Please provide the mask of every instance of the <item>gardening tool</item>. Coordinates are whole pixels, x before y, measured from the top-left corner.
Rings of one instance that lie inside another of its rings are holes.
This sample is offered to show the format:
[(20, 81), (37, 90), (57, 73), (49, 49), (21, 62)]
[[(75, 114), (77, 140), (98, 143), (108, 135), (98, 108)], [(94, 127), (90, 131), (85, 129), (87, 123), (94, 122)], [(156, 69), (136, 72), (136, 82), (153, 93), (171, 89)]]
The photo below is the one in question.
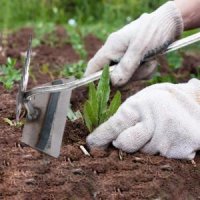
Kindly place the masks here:
[[(54, 157), (58, 157), (59, 155), (65, 126), (67, 111), (69, 106), (71, 91), (76, 88), (87, 84), (100, 78), (102, 71), (97, 72), (91, 75), (78, 80), (67, 79), (56, 80), (50, 83), (34, 88), (30, 90), (27, 90), (28, 79), (29, 75), (29, 69), (31, 54), (31, 39), (30, 39), (26, 57), (21, 80), (17, 97), (16, 118), (19, 121), (22, 107), (25, 107), (27, 114), (27, 118), (26, 123), (23, 130), (22, 138), (22, 142), (27, 144), (32, 147)], [(156, 55), (151, 55), (151, 57), (146, 57), (143, 62), (145, 62), (154, 59), (159, 55), (168, 53), (179, 49), (194, 43), (200, 40), (200, 33), (198, 33), (179, 40), (170, 45), (165, 52), (156, 52)], [(110, 72), (112, 73), (114, 66), (110, 66)]]

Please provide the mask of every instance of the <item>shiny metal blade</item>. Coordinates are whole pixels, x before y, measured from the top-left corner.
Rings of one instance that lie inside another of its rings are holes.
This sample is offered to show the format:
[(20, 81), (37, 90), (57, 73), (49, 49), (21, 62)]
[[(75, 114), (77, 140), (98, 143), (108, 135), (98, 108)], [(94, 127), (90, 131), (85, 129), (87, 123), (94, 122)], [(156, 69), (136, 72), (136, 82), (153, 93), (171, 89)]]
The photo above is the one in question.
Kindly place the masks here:
[(32, 41), (32, 37), (30, 37), (28, 45), (28, 49), (26, 53), (25, 63), (24, 64), (23, 71), (22, 80), (20, 85), (22, 93), (23, 92), (25, 92), (26, 91), (29, 77), (29, 75), (30, 62), (32, 51), (31, 47)]
[(32, 51), (31, 47), (32, 41), (32, 37), (30, 37), (28, 45), (28, 49), (26, 55), (25, 61), (24, 64), (22, 71), (22, 75), (17, 96), (16, 109), (16, 120), (19, 121), (19, 119), (21, 112), (24, 100), (26, 100), (23, 97), (24, 92), (26, 92), (28, 81), (29, 75), (29, 71), (31, 55)]

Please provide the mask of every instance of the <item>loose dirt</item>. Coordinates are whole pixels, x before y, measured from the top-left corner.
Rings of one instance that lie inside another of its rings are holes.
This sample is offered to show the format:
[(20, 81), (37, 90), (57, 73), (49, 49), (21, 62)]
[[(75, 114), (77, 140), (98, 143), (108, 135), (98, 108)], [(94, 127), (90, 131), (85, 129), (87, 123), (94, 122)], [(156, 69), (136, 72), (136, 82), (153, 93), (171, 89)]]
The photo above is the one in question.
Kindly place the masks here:
[[(3, 118), (15, 119), (15, 103), (17, 88), (17, 83), (12, 91), (6, 91), (0, 84), (0, 182), (0, 199), (12, 200), (19, 199), (70, 199), (81, 199), (85, 200), (94, 199), (128, 199), (200, 199), (200, 154), (195, 157), (196, 167), (189, 161), (168, 159), (158, 156), (152, 156), (140, 153), (129, 154), (123, 153), (110, 146), (107, 151), (103, 151), (93, 150), (90, 157), (85, 156), (79, 148), (80, 145), (85, 145), (85, 139), (88, 132), (81, 119), (74, 122), (67, 121), (60, 158), (55, 159), (40, 153), (23, 144), (19, 143), (22, 131), (22, 127), (13, 127), (4, 122)], [(63, 42), (55, 46), (43, 44), (33, 50), (37, 54), (32, 60), (32, 77), (30, 81), (31, 87), (35, 85), (44, 83), (56, 77), (52, 77), (48, 74), (42, 74), (39, 69), (44, 64), (48, 64), (49, 68), (55, 70), (61, 69), (62, 65), (66, 63), (77, 61), (79, 57), (74, 51), (69, 43)], [(20, 66), (21, 59), (20, 52), (26, 51), (27, 40), (33, 29), (23, 29), (10, 36), (5, 54), (0, 60), (3, 62), (7, 56), (13, 56), (18, 59), (18, 69)], [(120, 90), (124, 99), (142, 89), (148, 84), (144, 81), (138, 81), (129, 83)], [(81, 109), (82, 105), (88, 90), (84, 87), (73, 92), (72, 99), (72, 105), (73, 109)], [(184, 62), (184, 66), (188, 66), (188, 68), (183, 68), (177, 74), (189, 73), (196, 66), (200, 63), (200, 59), (195, 57), (189, 56)], [(102, 44), (98, 39), (90, 35), (93, 39), (86, 38), (86, 48), (89, 53), (90, 58)], [(64, 37), (68, 36), (60, 27), (58, 32)], [(190, 78), (186, 75), (181, 80)], [(113, 87), (113, 91), (117, 90)]]

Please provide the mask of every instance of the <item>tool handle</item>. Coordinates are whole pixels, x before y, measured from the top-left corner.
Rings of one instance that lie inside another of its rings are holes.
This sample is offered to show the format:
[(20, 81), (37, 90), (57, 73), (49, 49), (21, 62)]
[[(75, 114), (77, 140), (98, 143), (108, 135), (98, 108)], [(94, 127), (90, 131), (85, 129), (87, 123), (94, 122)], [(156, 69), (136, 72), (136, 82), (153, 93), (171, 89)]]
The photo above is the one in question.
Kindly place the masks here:
[[(69, 83), (60, 84), (51, 86), (47, 86), (37, 87), (30, 90), (24, 93), (24, 98), (28, 100), (29, 98), (30, 100), (31, 96), (40, 94), (45, 93), (56, 92), (67, 89), (74, 89), (78, 87), (82, 86), (99, 79), (102, 73), (102, 71), (99, 71), (95, 73), (81, 79), (75, 80)], [(168, 48), (163, 52), (158, 55), (160, 55), (168, 53), (179, 49), (194, 43), (198, 41), (200, 41), (200, 32), (179, 40), (175, 42), (168, 46)], [(155, 58), (156, 55), (154, 55), (154, 56), (146, 58), (143, 62), (146, 62)], [(109, 70), (111, 74), (114, 69), (114, 66), (110, 66)]]

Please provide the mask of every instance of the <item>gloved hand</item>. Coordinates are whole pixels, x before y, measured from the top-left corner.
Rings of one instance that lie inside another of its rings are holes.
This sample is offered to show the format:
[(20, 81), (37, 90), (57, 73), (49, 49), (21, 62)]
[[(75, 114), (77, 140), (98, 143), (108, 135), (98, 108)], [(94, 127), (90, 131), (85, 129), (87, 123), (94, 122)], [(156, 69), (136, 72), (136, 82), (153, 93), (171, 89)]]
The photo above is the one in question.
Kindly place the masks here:
[(161, 155), (169, 158), (186, 159), (192, 159), (195, 157), (196, 151), (200, 149), (200, 81), (196, 79), (191, 79), (188, 83), (180, 84), (163, 83), (150, 86), (146, 88), (129, 98), (121, 105), (116, 113), (106, 122), (101, 125), (90, 134), (87, 138), (87, 143), (90, 148), (97, 147), (106, 148), (110, 142), (117, 148), (130, 153), (140, 150), (145, 153), (154, 154), (160, 153)]
[(134, 73), (136, 73), (136, 78), (145, 78), (151, 74), (154, 71), (156, 64), (151, 62), (151, 66), (149, 69), (145, 66), (141, 66), (142, 69), (138, 68), (141, 62), (144, 58), (155, 54), (167, 48), (168, 45), (176, 40), (176, 38), (180, 36), (183, 30), (183, 23), (180, 11), (178, 9), (173, 1), (169, 1), (163, 5), (155, 11), (150, 14), (144, 14), (139, 18), (124, 27), (116, 32), (112, 33), (108, 38), (106, 42), (103, 46), (89, 62), (85, 72), (85, 76), (93, 73), (101, 69), (106, 65), (109, 65), (111, 61), (120, 61), (111, 75), (111, 80), (114, 85), (121, 85), (127, 82), (131, 78)]

